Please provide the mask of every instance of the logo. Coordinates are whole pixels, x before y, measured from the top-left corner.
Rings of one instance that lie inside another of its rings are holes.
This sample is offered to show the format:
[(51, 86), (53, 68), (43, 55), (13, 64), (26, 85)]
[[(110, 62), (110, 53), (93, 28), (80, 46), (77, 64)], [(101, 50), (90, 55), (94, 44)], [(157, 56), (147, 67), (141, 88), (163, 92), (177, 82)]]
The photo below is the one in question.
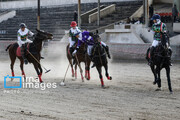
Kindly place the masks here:
[[(42, 90), (44, 90), (48, 88), (50, 89), (51, 88), (57, 88), (57, 83), (53, 82), (54, 83), (46, 82), (48, 83), (42, 82), (44, 83), (39, 83), (39, 78), (28, 77), (27, 76), (25, 80), (24, 77), (18, 76), (10, 76), (8, 75), (4, 77), (4, 88), (25, 88), (23, 89), (29, 88), (27, 89), (31, 88), (35, 88), (38, 89), (38, 88)], [(15, 79), (19, 81), (15, 83), (13, 82), (9, 82), (11, 83), (6, 82), (10, 79)], [(9, 84), (17, 84), (15, 85), (7, 85)]]
[[(4, 88), (22, 88), (22, 77), (20, 76), (15, 76), (15, 77), (7, 75), (7, 76), (4, 77)], [(19, 81), (19, 85), (17, 86), (8, 86), (7, 84), (7, 80), (8, 78), (13, 79), (18, 79)]]

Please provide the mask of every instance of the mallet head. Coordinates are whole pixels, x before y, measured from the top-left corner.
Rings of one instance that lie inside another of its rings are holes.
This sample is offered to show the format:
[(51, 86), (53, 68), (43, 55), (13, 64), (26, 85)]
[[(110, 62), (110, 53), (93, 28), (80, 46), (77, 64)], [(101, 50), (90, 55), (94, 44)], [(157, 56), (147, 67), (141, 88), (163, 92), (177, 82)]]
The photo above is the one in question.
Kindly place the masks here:
[(45, 72), (46, 73), (47, 73), (51, 71), (50, 69)]

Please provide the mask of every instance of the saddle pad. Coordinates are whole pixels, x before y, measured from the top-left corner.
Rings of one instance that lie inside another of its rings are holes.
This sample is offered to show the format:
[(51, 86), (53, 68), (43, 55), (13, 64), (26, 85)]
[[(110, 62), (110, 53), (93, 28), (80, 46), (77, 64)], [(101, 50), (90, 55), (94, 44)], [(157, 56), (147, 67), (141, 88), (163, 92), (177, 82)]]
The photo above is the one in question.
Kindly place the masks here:
[[(23, 56), (21, 54), (21, 48), (19, 46), (16, 51), (16, 55), (19, 57)], [(28, 43), (27, 48), (29, 51), (29, 45)]]

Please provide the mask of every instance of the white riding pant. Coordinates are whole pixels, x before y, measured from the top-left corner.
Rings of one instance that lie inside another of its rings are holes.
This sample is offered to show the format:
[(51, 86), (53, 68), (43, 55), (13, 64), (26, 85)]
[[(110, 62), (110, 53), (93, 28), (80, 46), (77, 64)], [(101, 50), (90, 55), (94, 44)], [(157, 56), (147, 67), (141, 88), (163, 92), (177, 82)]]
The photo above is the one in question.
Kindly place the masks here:
[(18, 42), (17, 42), (20, 48), (23, 44), (28, 43), (32, 43), (34, 42), (28, 39), (26, 41), (22, 41), (18, 40)]
[(72, 41), (72, 38), (70, 36), (69, 39), (70, 47), (69, 45), (70, 48), (74, 46), (73, 45), (75, 44), (75, 41)]
[(101, 44), (105, 47), (108, 46), (103, 42), (101, 40)]
[[(87, 52), (90, 57), (92, 53), (92, 51), (93, 45), (88, 45), (87, 48)], [(102, 46), (106, 47), (107, 45), (103, 42), (101, 41)]]
[(92, 51), (93, 45), (88, 45), (87, 48), (87, 52), (90, 57), (92, 53)]
[(160, 41), (154, 40), (153, 41), (152, 46), (155, 47), (159, 45)]

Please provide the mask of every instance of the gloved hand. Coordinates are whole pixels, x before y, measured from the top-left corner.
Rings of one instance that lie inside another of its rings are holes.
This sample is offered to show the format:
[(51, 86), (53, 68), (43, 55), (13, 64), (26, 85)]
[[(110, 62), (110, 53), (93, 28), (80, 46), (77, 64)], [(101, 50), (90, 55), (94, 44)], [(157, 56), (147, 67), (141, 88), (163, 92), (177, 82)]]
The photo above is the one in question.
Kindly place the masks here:
[(73, 50), (75, 51), (72, 53), (72, 54), (74, 57), (77, 52), (77, 50)]
[(92, 38), (90, 35), (87, 40), (90, 41)]

